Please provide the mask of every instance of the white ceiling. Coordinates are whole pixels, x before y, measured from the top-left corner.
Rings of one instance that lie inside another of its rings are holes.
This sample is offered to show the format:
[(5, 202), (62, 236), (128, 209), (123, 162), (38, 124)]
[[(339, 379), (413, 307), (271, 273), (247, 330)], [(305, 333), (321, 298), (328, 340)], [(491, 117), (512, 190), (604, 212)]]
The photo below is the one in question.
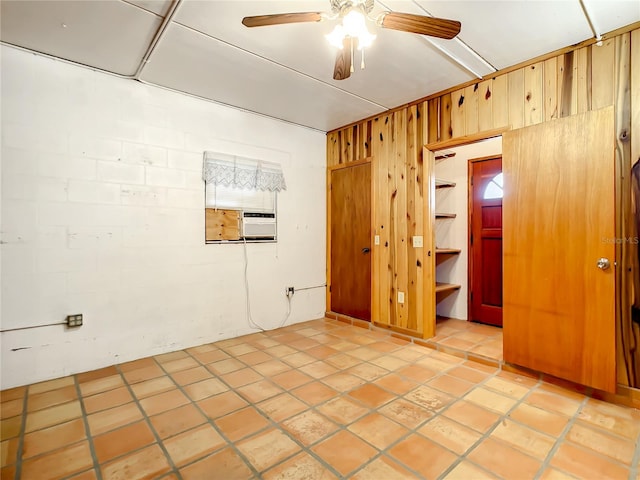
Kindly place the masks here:
[[(335, 21), (262, 27), (249, 29), (240, 24), (244, 16), (291, 12), (330, 11), (329, 0), (244, 1), (240, 0), (42, 0), (1, 0), (0, 5), (0, 38), (2, 42), (194, 95), (323, 131), (327, 131), (366, 117), (594, 36), (579, 0), (387, 0), (377, 1), (374, 12), (389, 10), (455, 19), (463, 23), (458, 39), (443, 40), (369, 26), (378, 36), (366, 53), (366, 70), (360, 70), (358, 56), (355, 63), (356, 70), (348, 80), (336, 81), (332, 78), (336, 52), (322, 37), (332, 30)], [(640, 21), (640, 0), (582, 0), (599, 34)]]

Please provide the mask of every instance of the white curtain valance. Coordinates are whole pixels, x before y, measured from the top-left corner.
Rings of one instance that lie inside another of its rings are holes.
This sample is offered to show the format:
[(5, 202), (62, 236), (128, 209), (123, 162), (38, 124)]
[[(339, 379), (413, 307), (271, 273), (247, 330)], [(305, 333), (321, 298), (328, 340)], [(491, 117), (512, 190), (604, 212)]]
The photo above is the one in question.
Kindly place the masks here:
[(276, 191), (286, 190), (285, 180), (280, 165), (272, 163), (240, 157), (226, 155), (210, 152), (204, 152), (204, 159), (203, 178), (206, 183), (214, 185), (221, 185), (229, 187), (266, 191)]

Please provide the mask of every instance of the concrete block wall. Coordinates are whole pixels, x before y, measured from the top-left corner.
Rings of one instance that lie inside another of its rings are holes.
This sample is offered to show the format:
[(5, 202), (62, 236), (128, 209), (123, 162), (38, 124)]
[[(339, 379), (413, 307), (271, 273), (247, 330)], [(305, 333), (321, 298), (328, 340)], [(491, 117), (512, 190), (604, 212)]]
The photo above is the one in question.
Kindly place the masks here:
[[(254, 320), (269, 330), (280, 325), (287, 309), (285, 286), (306, 287), (325, 283), (325, 137), (323, 133), (86, 69), (3, 46), (1, 52), (2, 153), (1, 228), (1, 329), (62, 322), (67, 314), (84, 313), (85, 326), (75, 329), (56, 326), (1, 333), (1, 389), (31, 383), (256, 331), (247, 320), (244, 281), (243, 245), (204, 245), (204, 185), (201, 176), (203, 150), (212, 150), (281, 163), (289, 189), (278, 196), (279, 239), (276, 244), (248, 244), (250, 297)], [(320, 317), (324, 314), (324, 288), (295, 293), (288, 324)]]

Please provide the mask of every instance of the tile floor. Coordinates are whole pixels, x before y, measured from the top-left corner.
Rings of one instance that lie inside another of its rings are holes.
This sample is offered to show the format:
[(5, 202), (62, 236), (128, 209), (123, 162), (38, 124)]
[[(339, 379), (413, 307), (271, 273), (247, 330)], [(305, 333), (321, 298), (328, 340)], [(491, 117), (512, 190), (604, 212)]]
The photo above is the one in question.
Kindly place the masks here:
[(81, 374), (1, 392), (2, 479), (203, 479), (321, 479), (350, 478), (361, 480), (425, 479), (567, 479), (571, 478), (640, 480), (639, 459), (640, 412), (589, 398), (546, 383), (393, 338), (381, 332), (371, 331), (332, 320), (317, 320), (272, 331), (218, 342)]
[(503, 340), (502, 329), (498, 327), (449, 318), (439, 317), (436, 323), (436, 335), (427, 341), (444, 348), (445, 352), (447, 348), (461, 352), (467, 352), (477, 356), (495, 360), (499, 363), (503, 360)]

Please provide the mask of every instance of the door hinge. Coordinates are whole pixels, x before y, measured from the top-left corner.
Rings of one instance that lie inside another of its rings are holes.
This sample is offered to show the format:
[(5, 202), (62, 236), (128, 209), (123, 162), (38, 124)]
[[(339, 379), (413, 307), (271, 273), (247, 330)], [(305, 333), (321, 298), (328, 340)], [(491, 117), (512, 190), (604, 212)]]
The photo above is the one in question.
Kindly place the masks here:
[(470, 244), (473, 245), (473, 234), (471, 234), (470, 237)]

